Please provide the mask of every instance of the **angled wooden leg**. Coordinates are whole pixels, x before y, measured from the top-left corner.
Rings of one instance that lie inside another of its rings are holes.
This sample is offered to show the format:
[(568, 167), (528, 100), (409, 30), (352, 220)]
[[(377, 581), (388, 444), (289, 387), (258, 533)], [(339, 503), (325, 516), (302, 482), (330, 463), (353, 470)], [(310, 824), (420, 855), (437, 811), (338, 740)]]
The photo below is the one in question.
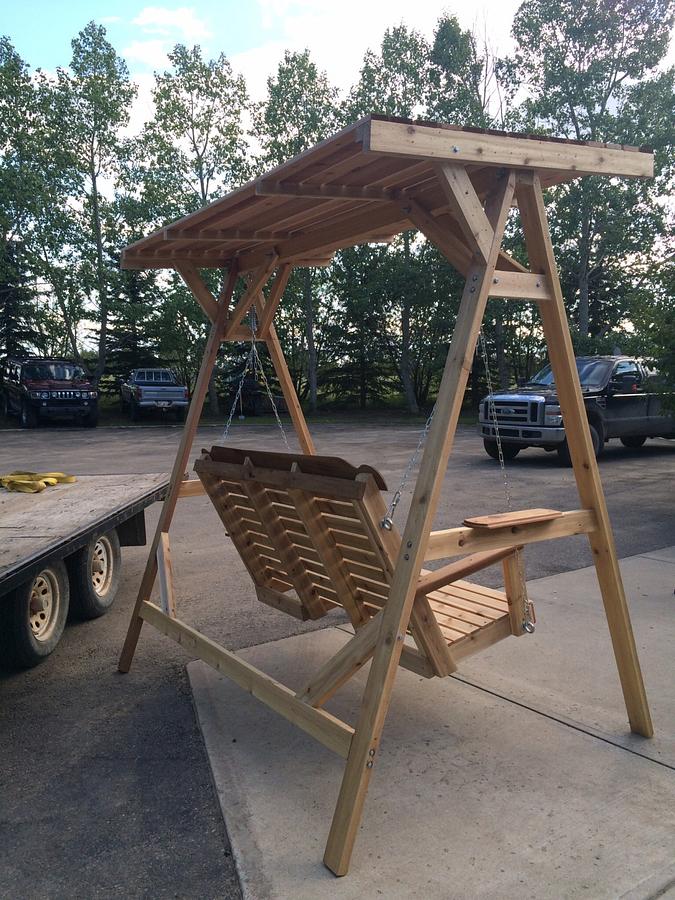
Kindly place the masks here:
[(157, 573), (157, 550), (163, 532), (168, 532), (179, 496), (184, 473), (188, 462), (193, 439), (198, 426), (209, 381), (227, 319), (228, 308), (237, 277), (234, 269), (229, 275), (223, 294), (217, 305), (217, 314), (212, 325), (180, 442), (175, 459), (167, 495), (164, 501), (147, 561), (118, 666), (120, 673), (129, 671), (143, 622), (139, 614), (143, 602), (149, 599)]
[(539, 176), (525, 174), (519, 177), (518, 198), (531, 268), (548, 277), (555, 300), (539, 304), (540, 312), (564, 422), (579, 495), (585, 508), (594, 510), (598, 525), (589, 537), (627, 711), (631, 730), (646, 737), (653, 736), (653, 727), (638, 658), (612, 531), (591, 438), (565, 312), (562, 294), (549, 233)]
[(401, 544), (388, 601), (383, 611), (383, 620), (375, 650), (324, 856), (325, 865), (338, 876), (347, 872), (371, 774), (376, 764), (381, 734), (388, 709), (421, 568), (458, 420), (469, 371), (499, 252), (504, 228), (514, 191), (515, 175), (509, 172), (498, 192), (489, 202), (486, 211), (493, 232), (487, 262), (474, 264), (469, 271), (439, 392), (435, 416), (430, 430)]

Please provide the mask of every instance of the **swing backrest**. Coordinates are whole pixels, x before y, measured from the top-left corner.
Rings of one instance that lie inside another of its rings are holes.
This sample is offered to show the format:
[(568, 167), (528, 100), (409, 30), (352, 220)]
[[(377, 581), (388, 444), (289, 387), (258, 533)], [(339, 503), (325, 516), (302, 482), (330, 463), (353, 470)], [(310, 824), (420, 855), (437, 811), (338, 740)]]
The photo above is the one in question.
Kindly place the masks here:
[(253, 580), (259, 600), (300, 618), (319, 618), (335, 605), (343, 606), (356, 628), (385, 604), (400, 542), (399, 534), (379, 527), (386, 508), (380, 491), (387, 489), (381, 474), (369, 466), (356, 467), (337, 457), (264, 452), (214, 446), (197, 460), (194, 467)]

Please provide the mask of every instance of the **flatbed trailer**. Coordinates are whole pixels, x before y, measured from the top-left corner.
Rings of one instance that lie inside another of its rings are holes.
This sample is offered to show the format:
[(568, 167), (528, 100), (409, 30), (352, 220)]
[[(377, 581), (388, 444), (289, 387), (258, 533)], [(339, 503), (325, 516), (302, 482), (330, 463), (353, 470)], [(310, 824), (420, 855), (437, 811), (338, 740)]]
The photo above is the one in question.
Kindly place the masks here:
[(73, 484), (58, 484), (38, 494), (29, 494), (0, 491), (0, 664), (26, 667), (34, 665), (53, 651), (61, 637), (69, 611), (81, 618), (95, 618), (104, 614), (114, 601), (121, 575), (121, 546), (140, 546), (146, 543), (145, 508), (165, 496), (170, 476), (163, 474), (81, 475)]

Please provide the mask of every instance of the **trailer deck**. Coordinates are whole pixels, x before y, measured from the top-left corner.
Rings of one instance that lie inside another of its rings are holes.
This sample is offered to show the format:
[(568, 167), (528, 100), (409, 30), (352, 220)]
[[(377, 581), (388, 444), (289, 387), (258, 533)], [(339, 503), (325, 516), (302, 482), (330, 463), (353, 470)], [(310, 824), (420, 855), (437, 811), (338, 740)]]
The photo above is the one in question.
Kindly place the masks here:
[(164, 498), (170, 477), (165, 473), (154, 474), (100, 475), (78, 475), (76, 483), (56, 485), (37, 495), (0, 491), (0, 597), (36, 574), (43, 565), (68, 556), (87, 544), (93, 533), (117, 528), (121, 546), (145, 544), (144, 509), (155, 501)]

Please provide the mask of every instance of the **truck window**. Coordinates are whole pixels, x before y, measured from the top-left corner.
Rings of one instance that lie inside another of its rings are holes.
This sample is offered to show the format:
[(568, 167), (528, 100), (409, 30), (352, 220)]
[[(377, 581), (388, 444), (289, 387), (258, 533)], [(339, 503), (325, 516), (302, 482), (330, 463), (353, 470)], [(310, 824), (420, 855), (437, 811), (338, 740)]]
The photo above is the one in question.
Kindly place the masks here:
[(627, 376), (634, 377), (635, 381), (639, 383), (642, 381), (641, 373), (636, 363), (631, 360), (625, 360), (618, 363), (617, 364), (613, 373), (613, 377), (619, 377), (623, 378)]
[[(608, 360), (577, 358), (576, 363), (580, 381), (583, 387), (602, 387), (606, 382), (611, 364)], [(549, 364), (537, 373), (527, 384), (533, 386), (550, 386), (554, 384), (553, 372)]]

